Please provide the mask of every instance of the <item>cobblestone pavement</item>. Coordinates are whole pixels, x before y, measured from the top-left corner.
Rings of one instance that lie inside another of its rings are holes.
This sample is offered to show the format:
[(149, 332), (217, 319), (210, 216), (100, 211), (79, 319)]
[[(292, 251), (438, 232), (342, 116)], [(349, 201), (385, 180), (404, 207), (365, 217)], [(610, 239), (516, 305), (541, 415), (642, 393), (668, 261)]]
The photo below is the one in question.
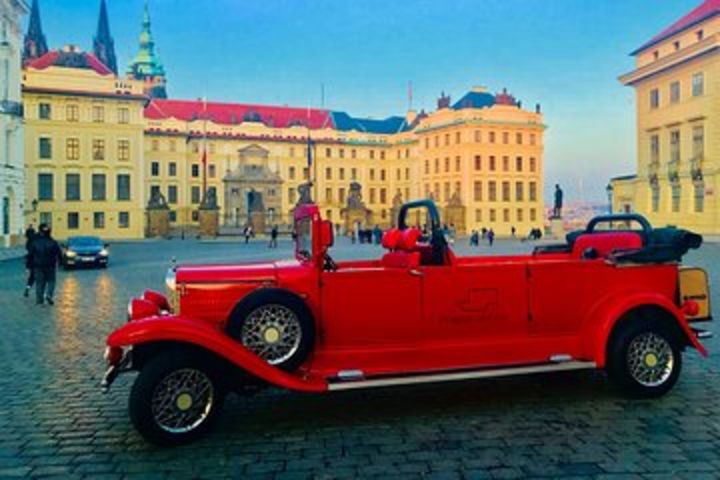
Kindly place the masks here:
[[(694, 351), (687, 354), (682, 377), (672, 394), (655, 401), (629, 401), (617, 395), (601, 373), (586, 372), (315, 396), (269, 390), (251, 398), (229, 398), (221, 421), (210, 435), (193, 445), (164, 450), (149, 446), (131, 429), (125, 405), (133, 375), (122, 376), (106, 396), (97, 388), (103, 371), (102, 354), (105, 335), (123, 322), (128, 297), (146, 287), (161, 288), (170, 256), (182, 261), (204, 262), (257, 259), (271, 255), (260, 241), (248, 246), (224, 242), (161, 241), (113, 245), (110, 269), (60, 272), (56, 307), (38, 307), (21, 296), (23, 272), (20, 259), (0, 263), (0, 477), (117, 478), (394, 478), (488, 478), (707, 479), (720, 477), (720, 377), (720, 341), (708, 340), (711, 357), (704, 361)], [(720, 245), (710, 244), (687, 260), (710, 268), (714, 285), (720, 285)], [(335, 252), (340, 257), (380, 254), (378, 247), (342, 245)], [(527, 244), (500, 242), (492, 252), (525, 251)], [(272, 256), (286, 256), (290, 245), (286, 242)], [(720, 305), (717, 287), (713, 304)]]

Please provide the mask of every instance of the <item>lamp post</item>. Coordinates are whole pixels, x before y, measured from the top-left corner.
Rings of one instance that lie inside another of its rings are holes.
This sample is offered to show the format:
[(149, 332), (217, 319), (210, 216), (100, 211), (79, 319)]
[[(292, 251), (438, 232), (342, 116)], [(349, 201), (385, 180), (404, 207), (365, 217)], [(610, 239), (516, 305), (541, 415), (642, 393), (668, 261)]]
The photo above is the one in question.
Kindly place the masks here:
[(612, 184), (608, 183), (605, 189), (607, 194), (608, 200), (608, 204), (609, 214), (613, 214), (613, 194), (614, 188)]

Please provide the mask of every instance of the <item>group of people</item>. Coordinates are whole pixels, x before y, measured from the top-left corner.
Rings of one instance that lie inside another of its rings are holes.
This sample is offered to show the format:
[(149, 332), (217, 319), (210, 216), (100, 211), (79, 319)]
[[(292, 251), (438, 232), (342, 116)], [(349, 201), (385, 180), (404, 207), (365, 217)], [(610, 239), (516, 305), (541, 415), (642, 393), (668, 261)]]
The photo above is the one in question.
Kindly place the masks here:
[(36, 303), (40, 306), (46, 302), (50, 305), (54, 304), (53, 297), (55, 286), (57, 268), (61, 260), (62, 252), (59, 243), (52, 238), (51, 229), (47, 224), (40, 224), (37, 232), (31, 224), (26, 231), (26, 251), (25, 264), (28, 274), (23, 296), (28, 297), (33, 286), (35, 287)]
[(495, 233), (492, 228), (488, 229), (484, 227), (479, 231), (477, 230), (472, 230), (469, 240), (470, 246), (479, 246), (481, 240), (486, 240), (489, 246), (493, 245), (495, 238)]
[(383, 231), (378, 225), (375, 225), (374, 228), (370, 229), (357, 228), (357, 229), (350, 231), (351, 240), (353, 244), (358, 243), (365, 244), (363, 243), (372, 244), (381, 244), (382, 241)]

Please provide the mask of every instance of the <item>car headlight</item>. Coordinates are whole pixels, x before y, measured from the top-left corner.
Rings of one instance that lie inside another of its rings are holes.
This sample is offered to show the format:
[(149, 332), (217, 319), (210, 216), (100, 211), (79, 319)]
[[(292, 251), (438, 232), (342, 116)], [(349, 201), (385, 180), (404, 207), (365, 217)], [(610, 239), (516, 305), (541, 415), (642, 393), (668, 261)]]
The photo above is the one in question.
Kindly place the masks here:
[(99, 253), (100, 256), (108, 256), (109, 254), (108, 250), (106, 249), (102, 249)]
[(169, 268), (166, 274), (165, 282), (167, 287), (169, 291), (174, 292), (176, 289), (176, 272), (174, 268)]
[(67, 250), (66, 252), (66, 256), (69, 258), (73, 258), (77, 256), (76, 252), (75, 252), (71, 250)]

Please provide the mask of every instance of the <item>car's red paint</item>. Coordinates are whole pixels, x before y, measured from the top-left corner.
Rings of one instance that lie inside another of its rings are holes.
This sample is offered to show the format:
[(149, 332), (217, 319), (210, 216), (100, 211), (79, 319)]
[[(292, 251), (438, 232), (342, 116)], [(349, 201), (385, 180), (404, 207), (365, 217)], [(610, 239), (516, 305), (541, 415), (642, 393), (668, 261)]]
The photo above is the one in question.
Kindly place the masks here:
[[(636, 233), (596, 233), (581, 235), (569, 251), (539, 255), (456, 257), (450, 250), (442, 258), (443, 264), (428, 265), (433, 252), (421, 241), (421, 232), (416, 228), (393, 229), (385, 233), (382, 243), (389, 251), (379, 259), (337, 262), (338, 270), (326, 269), (328, 248), (333, 244), (332, 229), (322, 221), (316, 205), (303, 205), (294, 210), (298, 237), (295, 260), (239, 265), (180, 266), (174, 276), (178, 309), (175, 314), (161, 315), (159, 309), (146, 319), (130, 322), (113, 333), (107, 341), (112, 348), (161, 341), (187, 342), (211, 351), (266, 382), (293, 390), (325, 391), (329, 381), (344, 371), (361, 371), (365, 377), (547, 363), (554, 357), (570, 358), (604, 367), (608, 339), (616, 323), (635, 308), (653, 306), (674, 318), (690, 344), (703, 354), (707, 353), (689, 327), (677, 302), (678, 264), (620, 265), (607, 259), (617, 249), (635, 249), (642, 245), (642, 238)], [(224, 333), (228, 319), (238, 302), (253, 291), (268, 287), (290, 291), (305, 301), (315, 321), (317, 336), (312, 354), (298, 371), (290, 374), (274, 368)], [(593, 248), (592, 257), (584, 253)]]

